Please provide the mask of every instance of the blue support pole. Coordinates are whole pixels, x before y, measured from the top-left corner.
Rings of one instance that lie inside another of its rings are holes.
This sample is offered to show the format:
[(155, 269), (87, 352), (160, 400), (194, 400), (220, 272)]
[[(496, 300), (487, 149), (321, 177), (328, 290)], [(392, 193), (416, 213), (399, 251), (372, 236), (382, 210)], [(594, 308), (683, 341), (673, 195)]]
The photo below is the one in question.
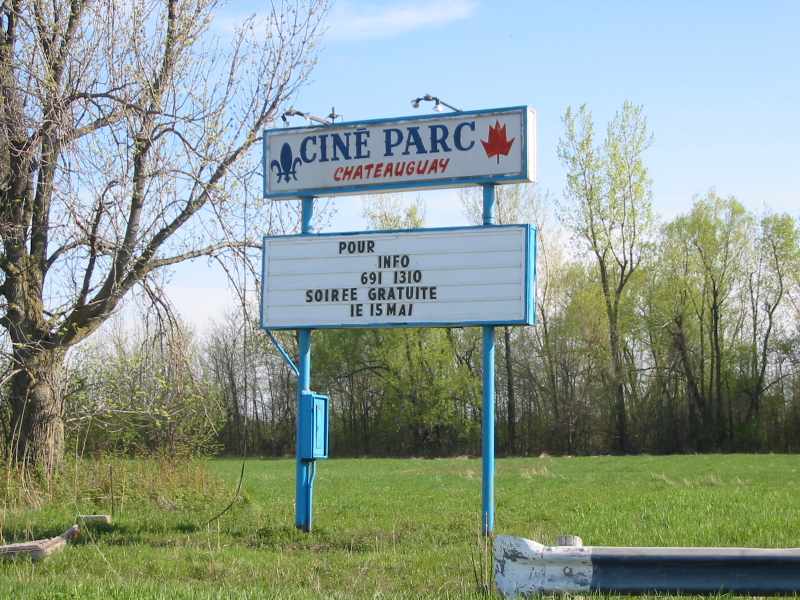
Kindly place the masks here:
[[(298, 363), (297, 404), (296, 453), (296, 527), (307, 532), (312, 529), (314, 462), (301, 460), (300, 445), (301, 419), (313, 417), (300, 412), (302, 393), (310, 391), (311, 351), (311, 329), (306, 329), (297, 329), (299, 358)], [(311, 222), (313, 214), (313, 198), (302, 198), (301, 235), (309, 235), (311, 231)]]
[[(484, 535), (490, 535), (494, 528), (494, 507), (495, 445), (495, 344), (494, 325), (482, 326), (483, 340), (483, 381), (482, 442), (482, 530)], [(495, 222), (494, 210), (495, 196), (495, 188), (493, 184), (484, 184), (483, 189), (483, 226), (492, 226)]]

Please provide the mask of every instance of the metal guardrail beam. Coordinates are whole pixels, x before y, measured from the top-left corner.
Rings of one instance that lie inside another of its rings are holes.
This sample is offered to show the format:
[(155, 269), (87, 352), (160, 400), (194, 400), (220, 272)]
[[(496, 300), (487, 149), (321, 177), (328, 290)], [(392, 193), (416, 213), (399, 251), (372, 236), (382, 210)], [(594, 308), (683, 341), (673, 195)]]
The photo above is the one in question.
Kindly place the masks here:
[(634, 594), (652, 592), (714, 594), (723, 592), (765, 595), (800, 593), (800, 549), (641, 547), (624, 547), (582, 546), (578, 537), (575, 546), (546, 546), (531, 540), (508, 536), (497, 536), (494, 543), (495, 580), (499, 591), (507, 598), (542, 593), (569, 593), (606, 592)]

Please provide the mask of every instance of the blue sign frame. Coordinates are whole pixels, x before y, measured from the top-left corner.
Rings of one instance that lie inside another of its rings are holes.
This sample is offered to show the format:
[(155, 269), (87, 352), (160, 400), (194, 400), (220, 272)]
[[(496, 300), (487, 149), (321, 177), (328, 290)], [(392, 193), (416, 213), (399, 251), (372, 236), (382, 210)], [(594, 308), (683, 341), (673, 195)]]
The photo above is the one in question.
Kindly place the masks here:
[[(320, 325), (304, 323), (303, 328), (316, 329), (354, 329), (377, 328), (422, 327), (462, 327), (492, 325), (532, 325), (536, 323), (535, 300), (536, 253), (536, 227), (528, 224), (512, 224), (508, 225), (492, 225), (491, 228), (502, 229), (516, 228), (525, 230), (525, 291), (525, 319), (498, 322), (494, 321), (419, 322), (401, 323), (380, 321), (369, 323)], [(363, 235), (377, 235), (418, 232), (485, 231), (487, 226), (466, 226), (460, 227), (420, 228), (411, 229), (324, 233), (313, 234), (315, 238)], [(290, 238), (297, 239), (297, 235), (282, 235), (280, 236), (263, 236), (264, 244), (262, 254), (262, 279), (261, 300), (259, 310), (260, 321), (262, 329), (279, 330), (295, 330), (299, 325), (279, 326), (268, 326), (265, 321), (264, 290), (267, 279), (266, 241), (270, 239), (283, 239)]]
[[(501, 175), (482, 175), (375, 184), (312, 188), (268, 194), (269, 137), (279, 130), (264, 130), (262, 138), (263, 194), (265, 198), (301, 199), (302, 203), (300, 236), (331, 236), (393, 234), (400, 232), (471, 230), (499, 227), (495, 223), (495, 184), (532, 181), (536, 173), (536, 131), (529, 126), (535, 123), (536, 113), (526, 105), (513, 107), (460, 112), (453, 116), (480, 116), (490, 114), (508, 114), (514, 111), (522, 111), (522, 168), (520, 172)], [(313, 512), (313, 486), (316, 474), (316, 457), (327, 456), (327, 446), (320, 452), (300, 448), (308, 423), (303, 423), (303, 396), (311, 395), (311, 336), (313, 328), (344, 328), (449, 327), (482, 326), (482, 384), (483, 406), (481, 421), (482, 487), (481, 528), (486, 537), (494, 531), (495, 417), (495, 325), (531, 325), (535, 323), (536, 229), (529, 225), (506, 225), (501, 227), (526, 227), (525, 245), (525, 318), (514, 322), (478, 321), (447, 323), (372, 323), (368, 324), (307, 326), (297, 329), (298, 356), (296, 368), (278, 343), (279, 350), (298, 376), (297, 391), (298, 417), (296, 427), (295, 526), (304, 531), (311, 532)], [(313, 234), (311, 228), (315, 197), (410, 189), (431, 189), (472, 185), (483, 186), (483, 226)], [(408, 121), (422, 122), (442, 118), (439, 114), (348, 122), (336, 125), (356, 127)], [(265, 330), (264, 284), (267, 278), (266, 245), (262, 250), (262, 295), (259, 308), (261, 325)], [(290, 146), (284, 143), (280, 154), (286, 154), (283, 163), (294, 162), (289, 154)], [(296, 127), (280, 129), (283, 132), (300, 130), (313, 131), (321, 128)], [(278, 161), (286, 174), (292, 174), (293, 166), (286, 167)], [(288, 326), (276, 329), (293, 329)]]
[(461, 187), (473, 185), (498, 184), (531, 181), (529, 169), (531, 148), (528, 147), (529, 114), (533, 109), (526, 105), (499, 108), (464, 111), (443, 115), (438, 113), (427, 115), (415, 115), (386, 119), (374, 119), (336, 123), (336, 127), (354, 127), (395, 123), (401, 122), (435, 120), (455, 115), (464, 117), (516, 111), (522, 111), (523, 129), (526, 133), (522, 138), (523, 169), (517, 174), (512, 174), (489, 176), (474, 176), (382, 183), (369, 183), (350, 186), (309, 188), (290, 192), (268, 192), (269, 163), (268, 138), (274, 134), (302, 130), (316, 130), (321, 126), (286, 127), (282, 128), (264, 129), (262, 139), (262, 175), (263, 197), (275, 199), (296, 199), (304, 197), (312, 197), (370, 193), (374, 192)]

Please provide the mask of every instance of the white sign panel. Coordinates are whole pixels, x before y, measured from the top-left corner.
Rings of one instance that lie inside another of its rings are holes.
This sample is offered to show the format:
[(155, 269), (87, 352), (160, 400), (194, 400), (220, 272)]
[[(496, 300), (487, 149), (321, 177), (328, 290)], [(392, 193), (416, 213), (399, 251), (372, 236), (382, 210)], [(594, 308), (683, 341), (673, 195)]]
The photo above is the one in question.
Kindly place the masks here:
[(533, 300), (535, 230), (529, 225), (503, 226), (346, 234), (270, 237), (264, 238), (261, 320), (265, 329), (417, 326), (455, 326), (485, 324), (532, 324), (534, 319)]
[(274, 198), (363, 193), (395, 189), (418, 189), (426, 187), (449, 187), (487, 183), (534, 182), (536, 171), (536, 113), (528, 107), (511, 108), (430, 115), (309, 127), (273, 129), (264, 132), (264, 196)]

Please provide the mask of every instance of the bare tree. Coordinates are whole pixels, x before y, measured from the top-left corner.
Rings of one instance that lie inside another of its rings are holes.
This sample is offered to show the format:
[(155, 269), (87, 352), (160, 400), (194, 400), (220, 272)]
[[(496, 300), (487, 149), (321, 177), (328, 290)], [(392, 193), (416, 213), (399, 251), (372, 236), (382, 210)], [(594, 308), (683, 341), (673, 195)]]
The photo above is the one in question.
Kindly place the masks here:
[(798, 270), (800, 266), (800, 231), (794, 219), (788, 214), (771, 214), (762, 218), (755, 243), (753, 263), (749, 269), (747, 286), (750, 303), (751, 321), (749, 401), (746, 420), (758, 419), (763, 395), (771, 384), (767, 382), (767, 369), (770, 362), (770, 340), (779, 324), (779, 312), (789, 285), (789, 272)]
[(311, 73), (326, 0), (275, 1), (264, 19), (252, 17), (231, 33), (211, 27), (217, 0), (3, 0), (0, 4), (0, 204), (2, 325), (8, 331), (15, 373), (9, 387), (13, 457), (53, 471), (63, 452), (63, 402), (56, 382), (67, 349), (96, 331), (128, 292), (159, 269), (201, 256), (213, 256), (248, 245), (248, 240), (232, 241), (224, 222), (240, 206), (241, 182), (256, 158), (248, 154), (263, 129)]

